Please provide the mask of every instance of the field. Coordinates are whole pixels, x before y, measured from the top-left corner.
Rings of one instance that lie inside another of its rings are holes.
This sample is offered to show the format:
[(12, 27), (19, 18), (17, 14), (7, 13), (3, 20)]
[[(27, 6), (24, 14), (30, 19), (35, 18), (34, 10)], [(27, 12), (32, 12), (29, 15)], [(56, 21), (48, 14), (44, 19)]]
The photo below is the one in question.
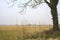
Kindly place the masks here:
[[(37, 40), (37, 39), (34, 39), (34, 38), (38, 37), (38, 34), (37, 33), (45, 31), (45, 30), (49, 30), (52, 29), (52, 26), (49, 26), (49, 25), (44, 25), (44, 26), (34, 26), (33, 24), (31, 27), (30, 25), (25, 25), (24, 27), (22, 24), (20, 27), (19, 25), (7, 26), (6, 25), (5, 26), (2, 26), (2, 25), (0, 26), (0, 40)], [(33, 35), (33, 36), (30, 36)], [(32, 37), (33, 37), (33, 38)], [(39, 38), (38, 39), (39, 39)], [(42, 40), (42, 39), (41, 39)]]

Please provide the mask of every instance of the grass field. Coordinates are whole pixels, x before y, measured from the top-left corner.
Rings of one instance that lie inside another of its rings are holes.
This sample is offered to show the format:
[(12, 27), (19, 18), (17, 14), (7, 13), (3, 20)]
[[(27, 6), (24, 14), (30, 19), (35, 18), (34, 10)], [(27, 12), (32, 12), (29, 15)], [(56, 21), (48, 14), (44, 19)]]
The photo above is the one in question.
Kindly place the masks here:
[[(35, 33), (37, 33), (42, 32), (46, 30), (52, 29), (52, 26), (46, 26), (48, 25), (40, 26), (33, 26), (35, 25), (29, 26), (30, 25), (22, 26), (23, 25), (19, 26), (8, 26), (4, 25), (6, 26), (0, 26), (0, 40), (38, 40), (36, 39), (25, 39), (29, 37), (31, 38), (34, 37), (34, 38), (38, 36), (39, 35)], [(30, 36), (33, 35), (32, 37)]]

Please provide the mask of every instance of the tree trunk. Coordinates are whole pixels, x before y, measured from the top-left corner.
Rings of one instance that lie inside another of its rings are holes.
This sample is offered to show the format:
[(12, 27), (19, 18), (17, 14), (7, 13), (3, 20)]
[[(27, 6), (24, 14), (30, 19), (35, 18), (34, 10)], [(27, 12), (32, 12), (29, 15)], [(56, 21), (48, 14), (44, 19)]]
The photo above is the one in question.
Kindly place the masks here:
[(49, 6), (51, 10), (51, 14), (53, 19), (53, 30), (59, 30), (58, 21), (58, 16), (57, 9), (57, 5), (59, 1), (60, 0), (50, 0), (50, 4), (47, 0), (44, 0), (48, 5)]
[(51, 11), (53, 23), (53, 30), (59, 30), (58, 22), (58, 18), (57, 9), (58, 8), (55, 7), (51, 8)]

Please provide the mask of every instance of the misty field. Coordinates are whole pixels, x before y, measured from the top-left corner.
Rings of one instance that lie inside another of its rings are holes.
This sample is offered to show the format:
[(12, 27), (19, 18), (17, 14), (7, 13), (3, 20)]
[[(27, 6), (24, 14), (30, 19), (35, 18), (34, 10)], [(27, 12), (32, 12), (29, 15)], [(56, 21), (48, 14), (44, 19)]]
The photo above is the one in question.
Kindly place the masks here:
[[(40, 38), (39, 34), (40, 36), (39, 32), (40, 33), (44, 31), (52, 29), (52, 26), (46, 26), (48, 25), (41, 26), (37, 26), (31, 25), (33, 26), (28, 25), (30, 26), (27, 25), (23, 26), (24, 25), (20, 26), (16, 25), (18, 26), (8, 26), (4, 25), (6, 26), (0, 26), (0, 40), (46, 40), (43, 38), (44, 39)], [(52, 40), (51, 37), (50, 39)], [(49, 40), (48, 38), (47, 40)]]

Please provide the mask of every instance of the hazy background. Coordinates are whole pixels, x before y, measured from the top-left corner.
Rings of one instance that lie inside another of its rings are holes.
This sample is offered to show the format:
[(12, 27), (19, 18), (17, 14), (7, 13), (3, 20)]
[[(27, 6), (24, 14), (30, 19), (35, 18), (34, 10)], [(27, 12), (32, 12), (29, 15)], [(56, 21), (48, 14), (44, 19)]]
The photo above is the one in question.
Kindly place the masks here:
[[(39, 7), (34, 9), (30, 7), (27, 8), (24, 12), (20, 13), (19, 14), (20, 9), (16, 6), (18, 5), (14, 5), (14, 7), (10, 7), (11, 4), (8, 5), (7, 3), (11, 0), (0, 0), (0, 25), (23, 25), (21, 24), (26, 25), (30, 24), (43, 25), (52, 25), (52, 18), (50, 13), (50, 9), (45, 3), (40, 5)], [(59, 1), (59, 3), (57, 9), (58, 7), (58, 14), (60, 14), (60, 0)], [(59, 19), (59, 25), (60, 23), (60, 15), (58, 15)], [(22, 15), (21, 16), (21, 14), (22, 14)]]

